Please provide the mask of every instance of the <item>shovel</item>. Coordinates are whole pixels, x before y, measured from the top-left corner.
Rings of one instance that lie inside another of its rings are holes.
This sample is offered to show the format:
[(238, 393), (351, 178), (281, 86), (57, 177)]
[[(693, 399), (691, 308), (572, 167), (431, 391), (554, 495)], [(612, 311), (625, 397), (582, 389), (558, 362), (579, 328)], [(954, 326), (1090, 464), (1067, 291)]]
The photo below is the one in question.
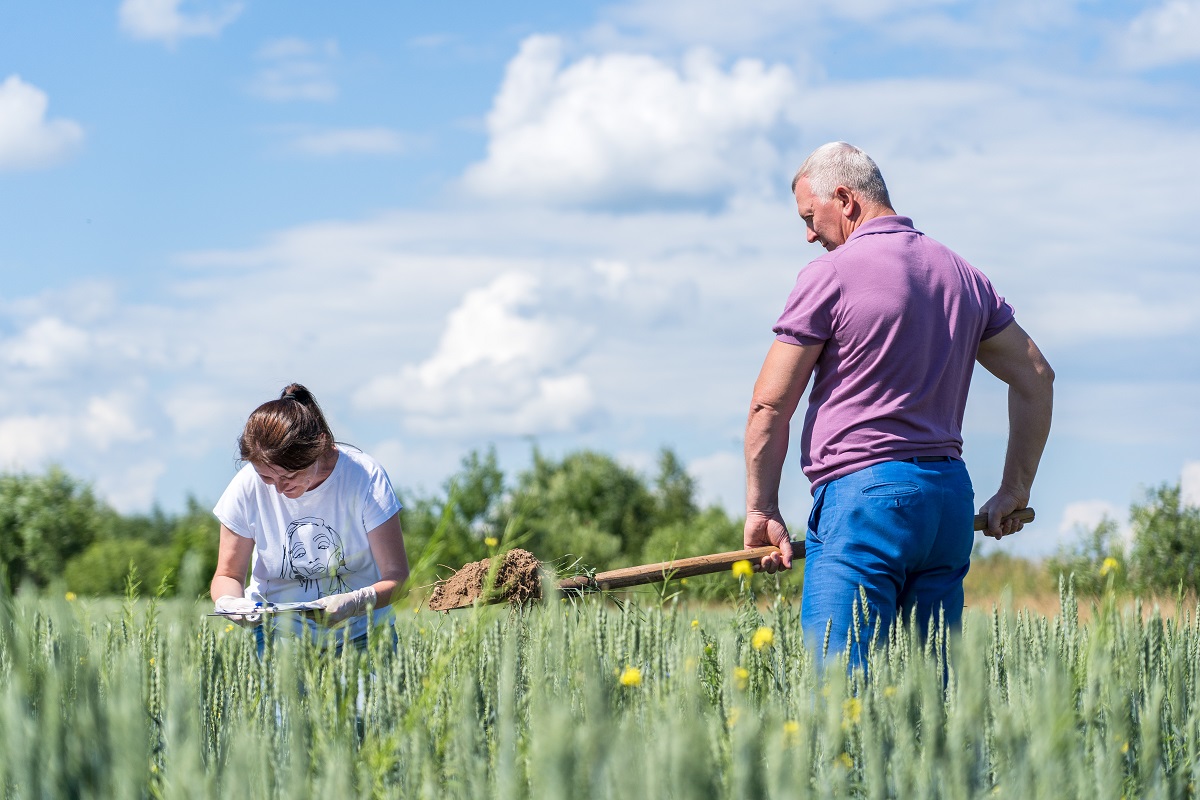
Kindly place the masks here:
[[(729, 569), (737, 562), (748, 561), (754, 570), (759, 570), (761, 558), (779, 551), (774, 545), (739, 550), (616, 569), (591, 575), (578, 575), (560, 580), (556, 586), (564, 593), (578, 594), (588, 591), (605, 591), (719, 572)], [(429, 606), (435, 610), (448, 610), (472, 605), (472, 601), (455, 599), (439, 604), (432, 601)], [(1033, 508), (1023, 508), (1006, 518), (1028, 523), (1034, 521), (1035, 515)], [(983, 531), (987, 526), (987, 517), (983, 513), (974, 517), (974, 531)], [(804, 558), (804, 542), (793, 542), (793, 558)], [(487, 601), (492, 603), (505, 602), (507, 598), (502, 594)]]

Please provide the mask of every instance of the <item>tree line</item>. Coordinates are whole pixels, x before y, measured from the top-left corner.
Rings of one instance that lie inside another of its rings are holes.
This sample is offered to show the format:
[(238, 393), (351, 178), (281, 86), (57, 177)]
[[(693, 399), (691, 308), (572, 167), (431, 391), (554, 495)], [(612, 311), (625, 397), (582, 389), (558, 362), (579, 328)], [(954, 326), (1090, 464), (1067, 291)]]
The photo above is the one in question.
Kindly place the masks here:
[[(654, 475), (647, 477), (604, 453), (582, 449), (555, 460), (534, 448), (530, 466), (510, 481), (499, 467), (494, 448), (470, 452), (438, 491), (428, 495), (399, 488), (402, 521), (412, 574), (408, 589), (421, 591), (453, 569), (515, 546), (525, 548), (561, 572), (572, 574), (740, 548), (743, 522), (716, 506), (703, 507), (697, 498), (696, 484), (672, 449), (661, 450)], [(202, 595), (216, 563), (219, 527), (209, 509), (192, 496), (181, 513), (121, 514), (96, 497), (90, 486), (54, 466), (42, 474), (0, 473), (0, 584), (14, 588), (61, 586), (80, 595), (101, 596), (125, 593), (131, 581), (162, 594)], [(1200, 590), (1200, 509), (1180, 504), (1180, 485), (1164, 484), (1149, 490), (1130, 509), (1132, 540), (1127, 545), (1115, 520), (1105, 519), (1047, 562), (1050, 575), (1075, 574), (1077, 591), (1098, 593), (1106, 588), (1151, 593)], [(729, 590), (729, 580), (694, 578), (670, 590), (711, 598)], [(792, 570), (783, 580), (799, 586), (802, 570)]]

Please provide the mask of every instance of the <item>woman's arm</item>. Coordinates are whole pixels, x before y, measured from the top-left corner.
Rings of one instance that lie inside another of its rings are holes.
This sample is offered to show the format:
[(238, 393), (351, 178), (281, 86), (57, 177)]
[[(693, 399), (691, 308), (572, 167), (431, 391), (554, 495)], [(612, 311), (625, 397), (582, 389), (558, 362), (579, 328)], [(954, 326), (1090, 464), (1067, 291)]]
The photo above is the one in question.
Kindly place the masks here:
[(243, 597), (244, 593), (244, 583), (254, 549), (254, 540), (240, 536), (222, 524), (220, 528), (220, 540), (217, 566), (210, 585), (210, 595), (214, 602), (223, 596)]
[(398, 512), (378, 527), (368, 532), (367, 536), (373, 557), (381, 575), (380, 580), (373, 585), (376, 595), (376, 607), (383, 607), (390, 604), (409, 575), (409, 567), (405, 550), (401, 525)]

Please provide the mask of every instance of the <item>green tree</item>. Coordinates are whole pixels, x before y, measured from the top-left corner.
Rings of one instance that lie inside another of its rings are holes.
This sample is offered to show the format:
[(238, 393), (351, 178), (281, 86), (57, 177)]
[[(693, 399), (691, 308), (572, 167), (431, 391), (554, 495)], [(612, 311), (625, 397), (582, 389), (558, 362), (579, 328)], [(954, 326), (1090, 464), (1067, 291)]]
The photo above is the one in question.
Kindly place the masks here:
[(682, 524), (693, 520), (699, 512), (695, 497), (696, 482), (671, 448), (663, 448), (660, 452), (658, 462), (659, 469), (654, 492), (655, 510), (653, 528)]
[(408, 585), (415, 586), (431, 582), (439, 566), (454, 568), (486, 557), (492, 549), (485, 543), (489, 537), (500, 538), (505, 530), (504, 476), (498, 465), (494, 446), (483, 455), (474, 450), (462, 459), (460, 471), (444, 482), (444, 496), (422, 496), (405, 491), (400, 492), (402, 505), (401, 519), (410, 566), (414, 570)]
[(641, 551), (653, 528), (656, 506), (654, 497), (636, 472), (620, 464), (610, 456), (592, 451), (576, 451), (557, 461), (545, 457), (535, 448), (532, 467), (520, 475), (509, 505), (514, 524), (524, 546), (540, 558), (552, 562), (569, 557), (579, 558), (585, 565), (605, 569), (629, 564)]
[(1131, 558), (1138, 587), (1150, 591), (1174, 592), (1181, 586), (1186, 591), (1200, 591), (1200, 508), (1181, 505), (1181, 483), (1172, 484), (1164, 483), (1146, 492), (1144, 502), (1133, 504), (1131, 508), (1131, 522), (1134, 534), (1134, 541)]
[(90, 488), (72, 478), (55, 465), (45, 475), (13, 474), (0, 475), (0, 562), (11, 586), (15, 587), (27, 581), (41, 588), (61, 576), (67, 561), (87, 548), (97, 537), (105, 512), (113, 513), (96, 500)]

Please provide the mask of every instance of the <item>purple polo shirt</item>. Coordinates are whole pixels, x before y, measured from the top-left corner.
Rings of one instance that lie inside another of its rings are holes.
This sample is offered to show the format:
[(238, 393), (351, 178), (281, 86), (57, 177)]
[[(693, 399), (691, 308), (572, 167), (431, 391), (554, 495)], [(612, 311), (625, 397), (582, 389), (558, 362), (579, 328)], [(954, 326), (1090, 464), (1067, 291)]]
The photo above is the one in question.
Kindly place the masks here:
[(982, 273), (946, 247), (916, 230), (907, 216), (886, 216), (869, 220), (856, 229), (842, 246), (808, 264), (801, 273), (774, 330), (779, 341), (799, 345), (824, 344), (815, 368), (802, 435), (802, 467), (814, 490), (820, 485), (876, 463), (925, 455), (962, 457), (961, 425), (979, 342), (1001, 332), (1014, 319), (1013, 310)]

